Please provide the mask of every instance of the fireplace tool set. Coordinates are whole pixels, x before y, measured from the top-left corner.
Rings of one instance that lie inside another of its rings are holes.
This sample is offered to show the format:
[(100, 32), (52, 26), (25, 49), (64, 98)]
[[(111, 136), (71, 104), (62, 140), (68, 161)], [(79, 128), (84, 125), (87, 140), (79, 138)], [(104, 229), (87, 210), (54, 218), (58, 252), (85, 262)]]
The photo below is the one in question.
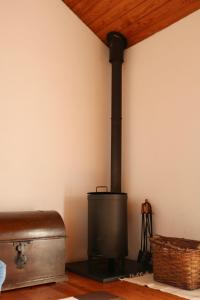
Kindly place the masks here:
[(147, 271), (151, 272), (152, 270), (152, 257), (150, 245), (150, 236), (151, 238), (153, 234), (152, 225), (152, 209), (151, 205), (147, 199), (146, 199), (144, 203), (142, 203), (141, 208), (142, 221), (141, 232), (141, 247), (139, 251), (138, 256), (137, 262), (141, 264), (143, 267), (145, 271)]

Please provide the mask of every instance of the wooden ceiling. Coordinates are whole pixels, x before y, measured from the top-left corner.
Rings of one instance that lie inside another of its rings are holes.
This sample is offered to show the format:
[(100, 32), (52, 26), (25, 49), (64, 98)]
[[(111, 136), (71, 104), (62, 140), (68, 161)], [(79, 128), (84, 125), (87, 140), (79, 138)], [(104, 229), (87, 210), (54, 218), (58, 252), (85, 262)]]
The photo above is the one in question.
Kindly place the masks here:
[(196, 10), (200, 8), (200, 0), (62, 0), (105, 44), (106, 42), (106, 36), (109, 31), (118, 31), (125, 35), (128, 41), (128, 47), (129, 47), (137, 43), (186, 16)]

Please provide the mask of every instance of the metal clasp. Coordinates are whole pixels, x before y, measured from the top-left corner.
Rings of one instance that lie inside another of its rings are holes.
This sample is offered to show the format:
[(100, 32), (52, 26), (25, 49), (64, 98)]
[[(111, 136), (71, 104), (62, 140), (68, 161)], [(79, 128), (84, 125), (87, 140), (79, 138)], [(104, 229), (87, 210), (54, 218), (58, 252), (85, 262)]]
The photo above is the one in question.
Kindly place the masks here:
[(26, 265), (27, 260), (27, 256), (25, 254), (25, 248), (27, 244), (30, 244), (30, 241), (20, 241), (18, 242), (14, 242), (13, 245), (17, 253), (17, 255), (14, 260), (17, 267), (17, 268), (21, 269), (24, 268), (25, 263)]

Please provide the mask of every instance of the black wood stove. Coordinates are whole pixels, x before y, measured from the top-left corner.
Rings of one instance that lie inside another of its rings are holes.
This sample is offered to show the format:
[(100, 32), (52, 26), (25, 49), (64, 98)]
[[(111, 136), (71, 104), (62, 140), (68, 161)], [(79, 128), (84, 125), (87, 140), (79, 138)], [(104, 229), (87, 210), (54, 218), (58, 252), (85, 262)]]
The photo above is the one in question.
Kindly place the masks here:
[(109, 60), (112, 65), (112, 107), (111, 130), (111, 191), (102, 192), (98, 191), (88, 193), (88, 260), (83, 262), (71, 263), (67, 265), (67, 269), (71, 271), (103, 282), (110, 281), (123, 277), (131, 275), (141, 271), (136, 262), (124, 259), (128, 254), (127, 221), (127, 194), (121, 192), (121, 144), (122, 128), (121, 124), (122, 106), (122, 67), (124, 50), (127, 44), (126, 38), (121, 34), (117, 32), (110, 32), (107, 36), (107, 41), (110, 51), (110, 56)]

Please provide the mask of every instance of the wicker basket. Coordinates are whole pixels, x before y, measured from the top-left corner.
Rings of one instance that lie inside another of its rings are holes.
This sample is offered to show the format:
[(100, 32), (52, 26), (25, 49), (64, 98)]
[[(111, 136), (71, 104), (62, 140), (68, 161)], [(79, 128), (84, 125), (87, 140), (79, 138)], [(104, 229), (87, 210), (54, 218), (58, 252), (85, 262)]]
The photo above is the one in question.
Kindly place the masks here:
[(183, 289), (192, 290), (200, 287), (200, 242), (192, 240), (177, 238), (158, 236), (150, 238), (152, 252), (153, 258), (153, 265), (154, 279), (157, 281), (175, 286)]

